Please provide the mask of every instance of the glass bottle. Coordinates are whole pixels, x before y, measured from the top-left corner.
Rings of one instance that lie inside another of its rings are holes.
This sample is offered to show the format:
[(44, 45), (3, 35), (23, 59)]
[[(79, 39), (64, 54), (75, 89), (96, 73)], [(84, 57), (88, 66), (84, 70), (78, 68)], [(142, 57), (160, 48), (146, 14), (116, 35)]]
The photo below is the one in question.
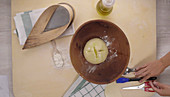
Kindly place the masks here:
[(96, 8), (98, 13), (101, 15), (105, 16), (110, 14), (111, 13), (113, 8), (113, 4), (115, 3), (115, 0), (100, 0), (97, 4)]

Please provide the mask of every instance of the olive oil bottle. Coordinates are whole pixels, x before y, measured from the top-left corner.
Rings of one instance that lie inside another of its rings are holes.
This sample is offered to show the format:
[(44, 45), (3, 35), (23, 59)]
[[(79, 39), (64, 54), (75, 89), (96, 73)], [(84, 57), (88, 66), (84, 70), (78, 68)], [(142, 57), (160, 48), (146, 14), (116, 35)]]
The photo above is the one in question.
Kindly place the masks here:
[(109, 15), (112, 11), (114, 2), (116, 1), (114, 0), (100, 0), (97, 4), (96, 9), (99, 14), (104, 16)]

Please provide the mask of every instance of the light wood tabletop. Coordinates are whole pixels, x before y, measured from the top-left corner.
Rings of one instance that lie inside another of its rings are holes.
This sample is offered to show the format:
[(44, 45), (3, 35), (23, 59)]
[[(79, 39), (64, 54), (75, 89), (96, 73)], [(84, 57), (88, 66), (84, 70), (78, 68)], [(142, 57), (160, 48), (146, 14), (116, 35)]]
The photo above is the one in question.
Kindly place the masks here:
[[(13, 97), (12, 88), (12, 67), (11, 48), (11, 1), (9, 0), (0, 0), (0, 75), (5, 75), (8, 77), (9, 81), (10, 97)], [(170, 0), (157, 0), (157, 15), (156, 13), (157, 19), (157, 26), (156, 24), (157, 32), (157, 59), (161, 58), (163, 56), (168, 52), (170, 51), (170, 10)], [(159, 77), (158, 79), (160, 82), (170, 84), (170, 83), (167, 82), (170, 82), (170, 67), (168, 67)], [(152, 97), (161, 97), (157, 94), (156, 94)], [(1, 90), (1, 86), (0, 88)]]

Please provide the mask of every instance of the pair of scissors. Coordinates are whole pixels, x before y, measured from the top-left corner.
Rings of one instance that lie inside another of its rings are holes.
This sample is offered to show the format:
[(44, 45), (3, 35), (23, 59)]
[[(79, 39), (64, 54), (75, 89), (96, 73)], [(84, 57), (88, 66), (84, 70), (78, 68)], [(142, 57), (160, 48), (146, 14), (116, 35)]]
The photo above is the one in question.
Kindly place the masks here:
[(155, 92), (152, 88), (150, 84), (148, 83), (150, 82), (144, 82), (144, 83), (138, 86), (127, 87), (121, 88), (124, 89), (141, 89), (147, 92)]

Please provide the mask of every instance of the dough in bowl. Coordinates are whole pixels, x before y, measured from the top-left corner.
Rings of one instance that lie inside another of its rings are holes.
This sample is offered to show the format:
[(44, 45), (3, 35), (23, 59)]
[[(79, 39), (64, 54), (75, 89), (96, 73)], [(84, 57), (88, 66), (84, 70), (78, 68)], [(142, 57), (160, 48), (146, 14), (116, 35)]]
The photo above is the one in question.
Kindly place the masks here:
[(85, 44), (84, 51), (83, 51), (85, 59), (90, 63), (94, 64), (98, 64), (104, 62), (106, 60), (108, 53), (108, 49), (105, 42), (101, 39), (99, 38), (95, 38), (91, 39)]

